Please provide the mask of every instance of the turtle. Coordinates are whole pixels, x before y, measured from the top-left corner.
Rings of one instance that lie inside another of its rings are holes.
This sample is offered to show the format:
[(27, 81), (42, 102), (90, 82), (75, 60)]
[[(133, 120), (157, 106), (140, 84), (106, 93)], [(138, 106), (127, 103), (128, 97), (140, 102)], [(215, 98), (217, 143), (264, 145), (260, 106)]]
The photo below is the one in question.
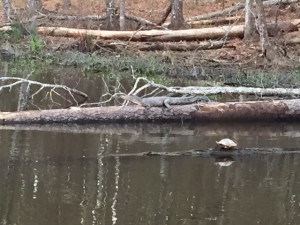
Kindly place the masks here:
[(219, 141), (218, 141), (215, 143), (219, 146), (218, 147), (224, 150), (230, 150), (234, 149), (237, 145), (234, 141), (228, 138), (224, 138), (226, 139), (223, 139)]

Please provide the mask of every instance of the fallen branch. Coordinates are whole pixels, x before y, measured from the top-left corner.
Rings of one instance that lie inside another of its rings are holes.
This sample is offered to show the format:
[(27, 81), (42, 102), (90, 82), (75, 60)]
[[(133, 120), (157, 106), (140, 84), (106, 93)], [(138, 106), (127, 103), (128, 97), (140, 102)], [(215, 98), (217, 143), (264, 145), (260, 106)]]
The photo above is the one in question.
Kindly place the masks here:
[(200, 20), (210, 19), (215, 17), (222, 16), (226, 14), (230, 14), (234, 11), (236, 11), (244, 8), (246, 4), (239, 2), (234, 5), (230, 7), (220, 11), (210, 13), (203, 15), (191, 17), (186, 19), (186, 22), (190, 22)]
[(188, 24), (191, 28), (195, 28), (199, 26), (208, 25), (217, 25), (232, 24), (238, 21), (239, 22), (243, 22), (244, 20), (245, 19), (240, 16), (230, 16), (232, 17), (220, 18), (204, 20), (195, 21), (187, 22), (187, 26)]
[(47, 18), (53, 20), (68, 20), (85, 21), (101, 21), (106, 19), (106, 16), (102, 15), (103, 16), (95, 15), (82, 16), (74, 15), (65, 15), (47, 14), (42, 14), (38, 16), (38, 19), (43, 18)]
[(125, 18), (130, 19), (128, 20), (132, 20), (139, 23), (144, 26), (146, 25), (148, 26), (152, 26), (158, 28), (165, 29), (167, 29), (159, 25), (148, 20), (144, 19), (140, 17), (137, 17), (133, 15), (127, 14), (125, 14)]
[(223, 47), (225, 43), (224, 41), (203, 41), (205, 42), (193, 43), (182, 43), (184, 42), (177, 43), (173, 43), (167, 42), (169, 43), (163, 42), (147, 43), (143, 44), (139, 44), (138, 50), (142, 51), (156, 51), (160, 50), (161, 51), (165, 50), (178, 51), (186, 51), (205, 50), (218, 49)]
[[(54, 102), (53, 97), (54, 95), (59, 97), (67, 101), (71, 104), (74, 102), (76, 106), (86, 101), (88, 97), (88, 95), (76, 89), (70, 88), (64, 85), (52, 84), (47, 84), (35, 81), (17, 77), (0, 77), (0, 81), (4, 82), (1, 84), (0, 88), (0, 92), (5, 89), (7, 89), (11, 90), (12, 88), (25, 83), (26, 85), (26, 89), (28, 90), (25, 90), (29, 96), (29, 99), (34, 100), (34, 99), (40, 92), (45, 91), (45, 98), (48, 97), (53, 102)], [(68, 93), (69, 93), (71, 100), (68, 99), (60, 93), (58, 91), (62, 90)], [(37, 90), (30, 94), (30, 90), (33, 85), (39, 87)], [(80, 102), (77, 101), (75, 96), (73, 95), (77, 95), (83, 98)], [(6, 84), (5, 82), (11, 82)], [(48, 91), (45, 90), (48, 89)]]

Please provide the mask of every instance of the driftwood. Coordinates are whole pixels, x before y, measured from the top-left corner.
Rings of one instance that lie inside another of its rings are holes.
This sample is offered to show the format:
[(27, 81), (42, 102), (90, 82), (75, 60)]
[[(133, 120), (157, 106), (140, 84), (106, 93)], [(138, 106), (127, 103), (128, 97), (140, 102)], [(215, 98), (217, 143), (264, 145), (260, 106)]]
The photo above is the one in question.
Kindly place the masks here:
[(163, 107), (156, 107), (146, 108), (138, 106), (116, 106), (106, 107), (84, 108), (77, 108), (33, 111), (13, 112), (0, 112), (0, 121), (2, 125), (11, 124), (34, 124), (57, 123), (105, 123), (112, 122), (159, 121), (194, 121), (205, 122), (228, 121), (277, 121), (300, 120), (300, 100), (296, 100), (266, 101), (240, 102), (218, 103), (205, 103), (180, 106), (175, 106), (171, 109), (167, 109)]
[[(178, 30), (161, 30), (127, 31), (117, 31), (97, 30), (75, 29), (60, 27), (38, 27), (36, 31), (40, 34), (45, 35), (73, 37), (88, 36), (97, 38), (110, 39), (117, 39), (135, 41), (149, 41), (147, 42), (156, 41), (190, 41), (208, 39), (212, 39), (223, 38), (224, 36), (233, 37), (243, 37), (244, 27), (243, 25), (238, 25), (236, 26), (231, 26), (215, 27), (198, 29)], [(289, 25), (293, 24), (295, 26), (300, 23), (300, 19), (299, 19), (288, 22), (281, 22), (277, 24), (269, 24), (268, 26), (273, 29), (274, 26), (279, 29), (285, 29), (290, 27)]]

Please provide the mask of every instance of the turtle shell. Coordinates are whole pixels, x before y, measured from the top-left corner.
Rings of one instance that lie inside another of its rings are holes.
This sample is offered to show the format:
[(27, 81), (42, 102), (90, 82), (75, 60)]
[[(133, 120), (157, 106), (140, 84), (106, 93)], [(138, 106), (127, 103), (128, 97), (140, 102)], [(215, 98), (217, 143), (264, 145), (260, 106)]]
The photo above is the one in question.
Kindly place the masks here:
[(224, 138), (226, 139), (223, 139), (219, 141), (216, 142), (216, 143), (220, 148), (225, 149), (231, 149), (237, 146), (237, 144), (232, 140), (228, 138)]

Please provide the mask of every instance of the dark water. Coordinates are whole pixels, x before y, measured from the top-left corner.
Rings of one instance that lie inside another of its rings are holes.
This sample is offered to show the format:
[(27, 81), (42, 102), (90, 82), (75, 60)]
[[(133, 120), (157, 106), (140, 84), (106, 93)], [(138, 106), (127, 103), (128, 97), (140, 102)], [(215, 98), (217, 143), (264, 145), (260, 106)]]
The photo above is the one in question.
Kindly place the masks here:
[(225, 124), (221, 125), (211, 124), (140, 124), (116, 125), (46, 127), (1, 127), (0, 132), (1, 151), (0, 159), (0, 224), (33, 225), (101, 224), (105, 225), (116, 224), (124, 225), (151, 224), (210, 224), (238, 225), (269, 224), (300, 224), (300, 155), (295, 154), (283, 155), (252, 155), (237, 157), (232, 165), (224, 168), (216, 164), (215, 159), (207, 157), (158, 157), (117, 157), (112, 154), (147, 152), (152, 151), (165, 152), (184, 151), (192, 149), (206, 149), (215, 146), (215, 141), (225, 137), (230, 137), (237, 141), (240, 147), (268, 147), (295, 148), (300, 147), (300, 124)]

